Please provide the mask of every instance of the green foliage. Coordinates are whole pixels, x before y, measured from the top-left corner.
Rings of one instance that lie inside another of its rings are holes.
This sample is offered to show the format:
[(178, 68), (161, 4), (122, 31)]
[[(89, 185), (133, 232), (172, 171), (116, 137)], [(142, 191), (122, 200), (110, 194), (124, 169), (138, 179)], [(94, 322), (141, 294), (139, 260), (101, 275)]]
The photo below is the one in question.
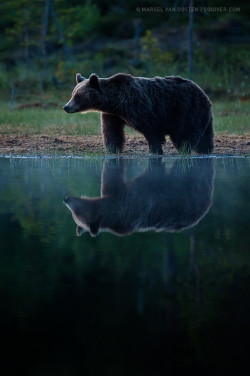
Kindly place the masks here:
[(174, 54), (168, 51), (162, 51), (160, 47), (159, 43), (157, 39), (153, 34), (151, 30), (147, 30), (144, 37), (142, 37), (140, 42), (142, 51), (140, 57), (146, 68), (146, 72), (149, 74), (160, 74), (163, 70), (167, 71), (167, 66), (173, 62)]
[[(36, 45), (37, 43), (36, 39), (40, 32), (36, 21), (40, 15), (40, 11), (43, 9), (40, 2), (40, 6), (37, 6), (38, 4), (31, 0), (22, 0), (18, 1), (18, 7), (16, 0), (2, 1), (0, 7), (1, 14), (4, 14), (4, 17), (1, 17), (1, 24), (6, 41), (9, 49), (13, 47), (16, 48), (22, 46), (29, 46)], [(26, 39), (25, 34), (26, 30), (25, 28), (31, 37), (32, 34), (32, 39)]]
[[(187, 61), (186, 28), (189, 14), (162, 12), (136, 12), (136, 7), (148, 7), (152, 6), (149, 0), (136, 4), (131, 0), (123, 2), (117, 0), (111, 4), (106, 0), (98, 0), (94, 2), (89, 0), (44, 0), (39, 2), (30, 0), (11, 0), (0, 2), (0, 11), (4, 16), (0, 21), (2, 37), (0, 41), (1, 62), (0, 67), (0, 90), (10, 89), (11, 83), (25, 96), (28, 91), (39, 94), (45, 90), (52, 90), (53, 86), (59, 89), (73, 87), (74, 77), (79, 70), (87, 78), (93, 71), (102, 76), (107, 76), (120, 72), (131, 73), (136, 76), (144, 75), (149, 76), (181, 75), (188, 78)], [(250, 64), (250, 52), (242, 36), (249, 34), (249, 26), (245, 19), (245, 12), (236, 13), (223, 13), (195, 14), (194, 39), (193, 79), (213, 97), (231, 98), (250, 97)], [(42, 40), (43, 20), (46, 1), (53, 7), (57, 22), (49, 11), (48, 26), (45, 38), (45, 51)], [(237, 41), (238, 36), (233, 37), (234, 29), (241, 35), (241, 42)], [(182, 34), (182, 40), (175, 43), (174, 37)], [(162, 7), (161, 1), (156, 0), (154, 6)], [(224, 35), (230, 38), (231, 44), (225, 42)], [(174, 6), (174, 1), (167, 5)], [(217, 4), (215, 0), (210, 4)]]
[(75, 84), (75, 76), (79, 69), (79, 64), (75, 63), (67, 62), (69, 61), (60, 60), (57, 65), (57, 67), (55, 73), (56, 78), (57, 78), (62, 81), (66, 81), (70, 82), (71, 86), (74, 86)]
[(232, 96), (243, 97), (249, 95), (250, 77), (248, 73), (250, 70), (249, 60), (250, 62), (250, 53), (243, 45), (233, 49), (231, 47), (218, 44), (212, 51), (206, 51), (203, 49), (199, 50), (195, 50), (194, 60), (195, 62), (195, 74), (196, 80), (203, 88), (211, 91), (216, 95), (228, 97)]
[(105, 57), (100, 53), (96, 53), (93, 59), (87, 58), (86, 54), (82, 56), (82, 59), (80, 59), (76, 62), (71, 62), (63, 60), (60, 60), (57, 65), (55, 72), (55, 76), (60, 82), (69, 83), (71, 87), (75, 85), (75, 76), (78, 71), (85, 77), (89, 77), (90, 73), (97, 72), (101, 76), (104, 71), (104, 67)]
[(100, 21), (100, 13), (96, 4), (92, 4), (91, 0), (88, 0), (84, 3), (80, 4), (73, 7), (67, 7), (68, 1), (61, 2), (60, 7), (58, 12), (67, 39), (71, 45), (78, 42), (82, 42), (87, 37), (89, 41), (95, 36), (98, 25)]

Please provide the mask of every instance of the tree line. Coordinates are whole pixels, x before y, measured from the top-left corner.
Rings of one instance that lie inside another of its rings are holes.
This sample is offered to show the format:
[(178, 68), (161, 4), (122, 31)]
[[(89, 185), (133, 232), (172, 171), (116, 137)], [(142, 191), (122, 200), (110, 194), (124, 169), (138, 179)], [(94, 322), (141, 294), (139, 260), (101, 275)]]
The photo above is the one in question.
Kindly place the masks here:
[[(190, 7), (197, 6), (201, 9), (205, 7), (219, 5), (219, 0), (147, 0), (134, 2), (134, 0), (115, 0), (111, 3), (107, 0), (3, 0), (0, 4), (0, 11), (2, 15), (0, 21), (2, 36), (0, 43), (1, 62), (0, 67), (0, 86), (3, 86), (4, 76), (22, 66), (22, 75), (18, 69), (16, 76), (22, 76), (22, 82), (29, 78), (32, 72), (39, 72), (40, 87), (46, 81), (54, 81), (59, 78), (63, 82), (65, 77), (72, 73), (80, 62), (85, 72), (89, 73), (95, 69), (102, 74), (110, 74), (107, 68), (113, 58), (113, 71), (121, 70), (136, 74), (162, 74), (174, 66), (172, 73), (178, 72), (188, 74), (190, 78), (195, 72), (195, 68), (199, 63), (201, 69), (211, 57), (211, 69), (218, 68), (218, 63), (215, 58), (223, 51), (219, 47), (219, 54), (211, 54), (204, 43), (203, 51), (193, 34), (204, 28), (203, 35), (209, 30), (211, 23), (217, 21), (222, 24), (230, 21), (230, 17), (236, 17), (244, 22), (248, 19), (250, 6), (246, 6), (242, 0), (238, 2), (239, 8), (242, 4), (242, 11), (237, 15), (221, 13), (208, 14), (203, 12), (139, 12), (135, 9), (155, 7)], [(184, 29), (183, 39), (186, 44), (185, 54), (179, 51), (178, 42), (170, 48), (165, 40), (160, 44), (153, 31), (159, 27), (167, 37), (171, 26), (180, 31), (180, 35)], [(240, 47), (232, 56), (228, 50), (224, 53), (232, 60), (231, 65), (238, 65), (240, 70), (245, 58), (245, 50)], [(223, 35), (219, 33), (215, 34), (211, 33), (210, 43), (219, 43)], [(120, 42), (120, 48), (113, 49), (116, 41)], [(219, 72), (220, 77), (229, 73)], [(129, 39), (134, 44), (125, 44)], [(232, 35), (234, 30), (232, 26)]]

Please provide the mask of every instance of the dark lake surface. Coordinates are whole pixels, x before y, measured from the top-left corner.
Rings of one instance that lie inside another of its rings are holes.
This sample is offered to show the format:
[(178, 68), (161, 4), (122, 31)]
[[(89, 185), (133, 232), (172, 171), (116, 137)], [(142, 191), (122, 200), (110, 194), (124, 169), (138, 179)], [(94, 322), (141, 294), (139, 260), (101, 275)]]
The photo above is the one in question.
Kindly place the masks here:
[(107, 159), (16, 159), (0, 158), (0, 324), (1, 352), (0, 375), (57, 376), (100, 375), (167, 375), (184, 374), (189, 371), (193, 374), (206, 375), (238, 372), (249, 363), (250, 305), (250, 158), (174, 159), (161, 158)]

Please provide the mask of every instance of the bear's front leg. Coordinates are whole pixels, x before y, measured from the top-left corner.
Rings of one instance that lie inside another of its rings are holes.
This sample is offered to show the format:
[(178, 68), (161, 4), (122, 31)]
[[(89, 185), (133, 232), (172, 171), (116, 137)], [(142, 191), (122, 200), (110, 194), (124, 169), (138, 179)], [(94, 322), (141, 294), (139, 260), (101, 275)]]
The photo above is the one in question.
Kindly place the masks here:
[(164, 135), (159, 134), (159, 135), (144, 134), (145, 137), (148, 143), (150, 152), (156, 154), (162, 155), (163, 153), (162, 145), (165, 143), (165, 139)]
[(125, 169), (124, 160), (122, 159), (106, 159), (104, 162), (103, 167), (101, 183), (101, 196), (108, 196), (116, 194), (118, 192), (123, 192), (123, 190), (125, 186)]
[(123, 120), (119, 117), (115, 115), (108, 114), (102, 113), (101, 115), (102, 133), (104, 144), (108, 151), (112, 153), (117, 153), (122, 151), (125, 140), (124, 128), (125, 124)]

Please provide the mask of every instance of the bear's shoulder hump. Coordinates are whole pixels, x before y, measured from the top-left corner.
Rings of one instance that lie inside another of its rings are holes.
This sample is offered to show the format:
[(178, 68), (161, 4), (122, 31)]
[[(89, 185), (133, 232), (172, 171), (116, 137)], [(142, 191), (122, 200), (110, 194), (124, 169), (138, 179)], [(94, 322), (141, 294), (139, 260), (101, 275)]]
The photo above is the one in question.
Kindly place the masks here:
[(167, 77), (163, 77), (167, 80), (171, 82), (174, 82), (179, 84), (191, 82), (190, 80), (179, 76), (165, 76)]
[(113, 82), (117, 84), (122, 84), (127, 82), (131, 82), (133, 80), (133, 76), (129, 74), (123, 73), (119, 73), (114, 75), (109, 78), (108, 79), (108, 80)]

